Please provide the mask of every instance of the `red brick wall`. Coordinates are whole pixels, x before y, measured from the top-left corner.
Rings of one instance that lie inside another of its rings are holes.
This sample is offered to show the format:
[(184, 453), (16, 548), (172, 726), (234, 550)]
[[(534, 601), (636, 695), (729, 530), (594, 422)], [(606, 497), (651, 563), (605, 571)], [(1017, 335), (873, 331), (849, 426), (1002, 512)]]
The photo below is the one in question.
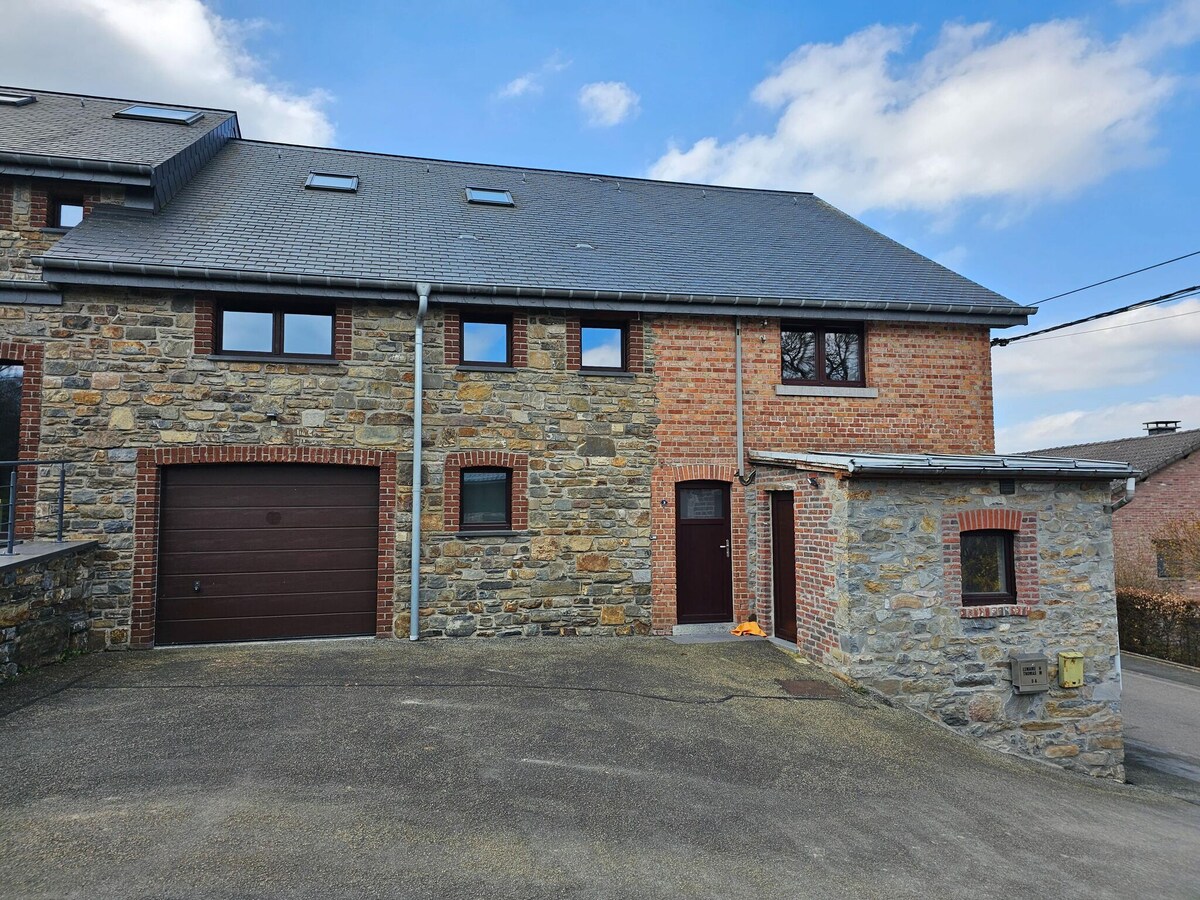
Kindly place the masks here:
[(511, 499), (511, 527), (513, 531), (524, 531), (528, 529), (528, 478), (529, 462), (526, 454), (486, 450), (447, 453), (444, 464), (443, 487), (443, 522), (445, 531), (455, 532), (460, 530), (460, 512), (461, 470), (465, 468), (482, 467), (500, 467), (512, 470)]
[(1134, 499), (1114, 513), (1113, 527), (1118, 579), (1129, 577), (1134, 570), (1153, 579), (1159, 586), (1179, 592), (1200, 601), (1200, 578), (1157, 579), (1153, 539), (1174, 523), (1200, 520), (1200, 451), (1194, 453), (1138, 483)]
[[(140, 449), (137, 454), (136, 492), (134, 530), (134, 562), (132, 578), (132, 608), (130, 646), (140, 648), (152, 647), (154, 642), (160, 467), (174, 465), (238, 463), (292, 463), (373, 467), (379, 469), (379, 531), (376, 636), (392, 636), (395, 574), (395, 535), (397, 462), (395, 453), (389, 451), (308, 447), (220, 445)], [(120, 644), (124, 642), (113, 636), (111, 643)]]
[[(18, 460), (38, 459), (40, 436), (44, 347), (39, 344), (5, 341), (0, 341), (0, 363), (20, 363), (23, 367), (22, 390), (18, 444)], [(33, 535), (38, 473), (36, 467), (19, 467), (18, 474), (15, 520), (17, 534), (23, 538)], [(4, 521), (0, 526), (0, 531), (8, 526)]]

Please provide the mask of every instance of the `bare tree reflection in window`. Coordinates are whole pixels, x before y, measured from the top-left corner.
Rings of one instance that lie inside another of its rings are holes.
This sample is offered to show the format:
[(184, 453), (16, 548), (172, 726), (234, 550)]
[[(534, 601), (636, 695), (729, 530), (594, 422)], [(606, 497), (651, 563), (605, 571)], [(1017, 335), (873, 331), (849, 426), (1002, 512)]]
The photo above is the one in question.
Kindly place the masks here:
[(796, 331), (788, 330), (782, 332), (781, 337), (783, 372), (784, 379), (795, 380), (816, 380), (816, 336), (814, 331)]
[(850, 332), (826, 332), (825, 337), (825, 377), (831, 381), (841, 381), (856, 382), (861, 380), (861, 348), (859, 334)]

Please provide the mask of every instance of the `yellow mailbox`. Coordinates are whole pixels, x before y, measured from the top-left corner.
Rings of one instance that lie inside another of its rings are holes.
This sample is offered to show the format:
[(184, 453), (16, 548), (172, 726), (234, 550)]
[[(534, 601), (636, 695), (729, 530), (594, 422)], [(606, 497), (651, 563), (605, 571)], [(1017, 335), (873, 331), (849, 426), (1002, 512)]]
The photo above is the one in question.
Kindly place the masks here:
[(1083, 686), (1083, 654), (1076, 651), (1063, 651), (1058, 653), (1058, 677), (1059, 685), (1064, 688), (1077, 688)]

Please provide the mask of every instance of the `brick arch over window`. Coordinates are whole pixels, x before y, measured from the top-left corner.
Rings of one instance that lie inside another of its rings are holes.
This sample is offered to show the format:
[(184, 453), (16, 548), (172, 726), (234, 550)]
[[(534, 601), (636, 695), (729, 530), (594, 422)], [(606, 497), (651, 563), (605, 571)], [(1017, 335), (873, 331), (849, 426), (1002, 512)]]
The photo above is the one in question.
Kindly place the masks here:
[(379, 469), (379, 485), (376, 636), (385, 637), (394, 634), (395, 530), (397, 491), (397, 454), (389, 451), (334, 448), (233, 445), (141, 448), (137, 453), (131, 627), (130, 645), (134, 647), (153, 647), (155, 619), (161, 467), (183, 465), (278, 463), (361, 466)]
[(443, 525), (445, 531), (456, 532), (460, 530), (460, 514), (461, 470), (483, 467), (510, 469), (512, 473), (511, 498), (511, 527), (514, 532), (528, 530), (528, 454), (491, 450), (455, 451), (446, 455), (444, 466), (443, 489)]
[[(989, 509), (962, 510), (942, 517), (945, 604), (950, 607), (958, 607), (962, 618), (989, 617), (1011, 615), (1029, 615), (1030, 607), (1040, 603), (1040, 583), (1038, 567), (1037, 514), (1013, 509)], [(981, 530), (997, 530), (1013, 532), (1016, 603), (1003, 605), (963, 606), (960, 552), (960, 533)]]
[[(38, 457), (40, 446), (40, 435), (44, 348), (39, 344), (5, 341), (0, 341), (0, 364), (20, 364), (23, 368), (19, 421), (18, 460), (32, 460)], [(34, 534), (37, 481), (36, 467), (20, 467), (18, 471), (16, 506), (16, 529), (19, 537), (30, 537)]]
[(716, 481), (730, 484), (730, 508), (732, 537), (733, 607), (735, 621), (744, 621), (748, 615), (750, 602), (747, 581), (747, 521), (744, 503), (744, 488), (738, 480), (736, 466), (705, 463), (687, 463), (656, 467), (652, 477), (652, 504), (651, 587), (653, 632), (667, 635), (677, 622), (675, 506), (676, 484), (690, 481)]

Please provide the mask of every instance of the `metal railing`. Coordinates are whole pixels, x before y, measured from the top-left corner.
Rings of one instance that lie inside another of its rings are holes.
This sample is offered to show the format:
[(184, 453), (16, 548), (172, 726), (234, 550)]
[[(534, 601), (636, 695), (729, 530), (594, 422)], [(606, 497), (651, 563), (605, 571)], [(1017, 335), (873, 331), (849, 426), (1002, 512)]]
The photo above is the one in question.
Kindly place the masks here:
[[(0, 475), (4, 475), (0, 483), (0, 520), (4, 528), (4, 553), (11, 555), (16, 551), (18, 523), (22, 526), (28, 525), (31, 538), (36, 535), (36, 524), (38, 520), (56, 519), (56, 542), (63, 542), (66, 477), (66, 466), (71, 462), (64, 460), (0, 460)], [(40, 498), (40, 470), (42, 466), (57, 467), (57, 492), (53, 499), (54, 511), (40, 515), (36, 512)], [(21, 489), (28, 485), (24, 478), (33, 477), (33, 487), (25, 493), (31, 508), (18, 517), (18, 508), (22, 502)], [(21, 467), (32, 467), (31, 475), (22, 476)]]

